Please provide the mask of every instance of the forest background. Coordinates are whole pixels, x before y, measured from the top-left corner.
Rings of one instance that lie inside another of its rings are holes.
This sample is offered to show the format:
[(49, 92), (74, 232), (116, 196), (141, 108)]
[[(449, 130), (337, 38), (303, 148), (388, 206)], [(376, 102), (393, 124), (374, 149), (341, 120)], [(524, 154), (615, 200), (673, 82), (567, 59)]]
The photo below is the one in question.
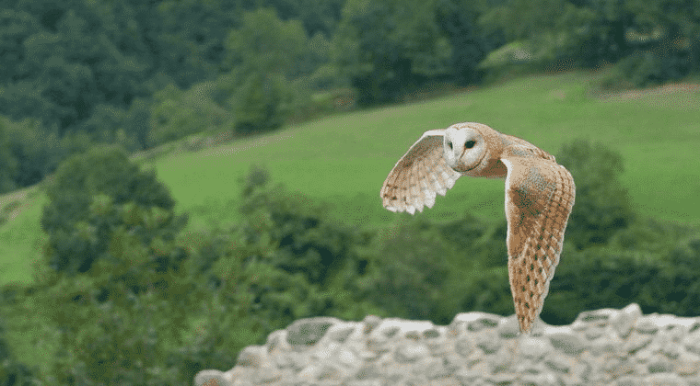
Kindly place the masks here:
[(507, 277), (502, 181), (463, 181), (430, 211), (414, 217), (383, 212), (378, 195), (381, 183), (395, 161), (424, 130), (467, 120), (482, 121), (501, 131), (526, 138), (553, 153), (574, 175), (578, 193), (562, 256), (542, 317), (549, 324), (569, 323), (582, 310), (639, 303), (644, 311), (700, 316), (700, 177), (696, 158), (699, 145), (700, 0), (384, 0), (120, 0), (4, 0), (0, 2), (0, 193), (0, 342), (0, 385), (191, 384), (194, 374), (204, 368), (230, 369), (239, 350), (299, 318), (327, 315), (356, 320), (372, 314), (448, 323), (457, 312), (478, 310), (507, 315), (513, 312)]

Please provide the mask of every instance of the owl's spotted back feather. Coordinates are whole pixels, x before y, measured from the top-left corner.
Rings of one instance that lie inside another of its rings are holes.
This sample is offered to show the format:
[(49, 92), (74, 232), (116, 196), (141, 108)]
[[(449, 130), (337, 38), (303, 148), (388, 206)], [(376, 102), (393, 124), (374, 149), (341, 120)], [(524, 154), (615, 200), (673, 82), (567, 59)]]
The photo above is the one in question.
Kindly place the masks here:
[(574, 180), (566, 169), (552, 161), (512, 158), (502, 158), (509, 170), (509, 176), (506, 183), (506, 206), (508, 225), (508, 240), (507, 238), (509, 276), (517, 317), (522, 330), (527, 332), (541, 311), (561, 252), (567, 220), (574, 203)]

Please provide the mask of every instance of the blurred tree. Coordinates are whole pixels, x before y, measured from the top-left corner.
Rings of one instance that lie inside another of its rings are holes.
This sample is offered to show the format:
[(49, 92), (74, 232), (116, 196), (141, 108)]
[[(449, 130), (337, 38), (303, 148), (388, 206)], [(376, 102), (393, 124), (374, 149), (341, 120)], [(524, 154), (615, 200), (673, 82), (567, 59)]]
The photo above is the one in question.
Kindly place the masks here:
[(187, 88), (195, 82), (213, 78), (219, 69), (227, 53), (224, 48), (224, 43), (229, 30), (240, 24), (240, 16), (244, 9), (240, 3), (220, 0), (201, 1), (197, 0), (164, 0), (156, 2), (157, 19), (161, 20), (162, 29), (157, 31), (157, 39), (159, 67), (172, 76), (179, 88)]
[[(243, 14), (243, 21), (240, 27), (230, 33), (226, 41), (228, 62), (232, 68), (236, 91), (234, 97), (234, 117), (237, 131), (246, 133), (277, 128), (285, 122), (291, 112), (292, 99), (299, 93), (295, 91), (290, 80), (302, 75), (298, 70), (304, 68), (302, 64), (308, 50), (308, 40), (300, 21), (281, 21), (272, 9), (262, 9)], [(259, 28), (263, 24), (267, 28)]]
[(273, 76), (260, 73), (255, 73), (248, 76), (244, 84), (239, 88), (234, 96), (233, 106), (236, 132), (244, 134), (267, 131), (276, 129), (283, 125), (292, 112), (292, 104), (293, 92), (288, 81), (281, 76)]
[[(130, 162), (123, 151), (114, 147), (97, 147), (85, 153), (73, 156), (60, 165), (47, 192), (49, 202), (44, 208), (41, 221), (43, 230), (49, 235), (46, 253), (49, 264), (54, 269), (71, 273), (84, 272), (90, 269), (93, 263), (106, 253), (115, 231), (122, 227), (130, 232), (137, 232), (146, 246), (155, 238), (171, 240), (184, 225), (187, 219), (173, 215), (174, 202), (166, 188), (156, 180), (153, 172), (143, 172), (135, 165)], [(151, 220), (144, 220), (149, 225), (145, 227), (138, 221), (130, 223), (132, 216), (143, 212)]]
[(478, 22), (479, 17), (487, 7), (479, 2), (464, 0), (439, 0), (436, 6), (436, 21), (449, 39), (452, 49), (452, 54), (450, 62), (451, 76), (458, 84), (463, 85), (480, 82), (483, 73), (478, 67), (479, 63), (483, 61), (488, 53), (505, 42), (501, 32), (497, 30), (489, 30), (482, 27)]
[[(566, 0), (538, 0), (534, 1), (518, 0), (506, 0), (500, 4), (489, 8), (480, 19), (480, 23), (487, 28), (503, 31), (509, 44), (489, 54), (489, 62), (499, 65), (522, 60), (539, 64), (551, 64), (558, 60), (566, 60), (572, 57), (580, 57), (579, 50), (589, 44), (585, 41), (589, 38), (589, 26), (595, 21), (595, 13), (579, 2), (573, 2)], [(503, 63), (498, 63), (497, 57), (506, 57), (507, 61)]]
[[(627, 192), (619, 180), (619, 176), (623, 169), (623, 164), (621, 156), (601, 144), (593, 144), (586, 140), (576, 140), (571, 143), (563, 146), (556, 158), (559, 163), (563, 165), (572, 173), (576, 186), (576, 201), (567, 226), (567, 242), (572, 243), (579, 249), (587, 248), (592, 245), (604, 243), (618, 231), (627, 227), (634, 218)], [(589, 165), (598, 165), (594, 169)]]
[(454, 52), (449, 40), (436, 21), (437, 0), (425, 1), (414, 0), (374, 2), (366, 0), (348, 0), (344, 6), (342, 19), (334, 36), (332, 54), (335, 64), (342, 75), (351, 79), (353, 87), (358, 91), (358, 103), (365, 105), (388, 102), (394, 100), (402, 93), (420, 84), (428, 79), (444, 76), (450, 73), (450, 61)]
[[(230, 32), (226, 40), (227, 60), (231, 67), (236, 68), (240, 71), (242, 76), (255, 73), (280, 74), (289, 77), (298, 76), (297, 71), (299, 62), (304, 58), (307, 48), (307, 37), (301, 24), (298, 20), (288, 21), (281, 21), (273, 9), (260, 9), (255, 11), (245, 13), (240, 27)], [(260, 28), (261, 24), (267, 28)]]
[(434, 227), (426, 228), (420, 223), (412, 223), (400, 227), (395, 235), (385, 234), (377, 247), (376, 255), (368, 269), (369, 273), (367, 278), (363, 279), (364, 295), (390, 315), (412, 319), (428, 319), (438, 323), (446, 323), (454, 314), (452, 309), (444, 309), (444, 297), (447, 291), (449, 267), (447, 258), (448, 248)]
[(40, 26), (36, 18), (26, 12), (9, 9), (0, 9), (0, 50), (3, 54), (0, 57), (0, 68), (4, 69), (0, 73), (0, 83), (4, 83), (12, 80), (21, 79), (27, 76), (26, 69), (24, 65), (26, 58), (25, 50), (23, 45), (25, 40), (30, 36), (40, 30)]
[(18, 168), (18, 163), (12, 151), (12, 149), (8, 139), (7, 127), (3, 119), (0, 119), (0, 193), (8, 192), (16, 187), (16, 180)]
[(0, 381), (3, 386), (24, 386), (35, 385), (37, 381), (34, 377), (32, 371), (24, 364), (16, 360), (5, 341), (5, 332), (4, 325), (0, 324)]
[(200, 133), (216, 128), (230, 127), (232, 123), (232, 117), (226, 107), (218, 105), (214, 100), (215, 84), (211, 82), (204, 82), (193, 85), (189, 90), (182, 91), (171, 85), (154, 94), (150, 114), (150, 129), (148, 133), (148, 146), (150, 147), (181, 138), (194, 133)]
[[(351, 229), (328, 218), (327, 207), (312, 204), (309, 198), (287, 193), (279, 186), (272, 186), (268, 181), (265, 170), (253, 168), (246, 178), (243, 200), (239, 209), (247, 219), (257, 219), (245, 225), (248, 240), (258, 240), (262, 234), (270, 238), (276, 250), (268, 263), (292, 274), (300, 274), (310, 283), (324, 285), (329, 284), (335, 274), (356, 259), (352, 247), (358, 236)], [(256, 224), (261, 219), (267, 219), (270, 228), (261, 233)]]
[(38, 183), (48, 174), (54, 171), (65, 154), (63, 145), (55, 133), (48, 133), (36, 119), (26, 119), (20, 122), (4, 120), (9, 148), (16, 161), (17, 170), (14, 174), (14, 181), (17, 187), (24, 187)]

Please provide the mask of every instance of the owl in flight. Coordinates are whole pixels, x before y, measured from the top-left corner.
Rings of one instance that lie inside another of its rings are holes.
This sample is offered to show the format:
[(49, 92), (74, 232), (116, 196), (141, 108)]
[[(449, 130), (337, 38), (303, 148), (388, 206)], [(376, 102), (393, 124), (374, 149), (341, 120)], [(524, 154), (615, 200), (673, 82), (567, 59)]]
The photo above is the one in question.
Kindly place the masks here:
[(561, 252), (566, 225), (574, 203), (575, 187), (571, 173), (556, 162), (555, 157), (522, 139), (498, 132), (483, 124), (470, 122), (456, 124), (446, 129), (428, 130), (421, 137), (396, 164), (386, 179), (380, 193), (384, 207), (391, 211), (405, 211), (411, 214), (434, 205), (436, 194), (445, 195), (447, 190), (453, 187), (458, 178), (464, 175), (476, 177), (505, 178), (505, 212), (508, 226), (507, 240), (509, 280), (517, 317), (521, 331), (526, 333), (530, 331), (534, 321), (540, 313)]

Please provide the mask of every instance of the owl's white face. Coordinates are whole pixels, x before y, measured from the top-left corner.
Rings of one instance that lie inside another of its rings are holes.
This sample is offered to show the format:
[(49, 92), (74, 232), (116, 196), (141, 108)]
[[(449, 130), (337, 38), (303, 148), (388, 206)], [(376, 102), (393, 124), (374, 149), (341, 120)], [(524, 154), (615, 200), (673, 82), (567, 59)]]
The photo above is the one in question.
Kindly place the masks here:
[(481, 134), (472, 127), (466, 126), (453, 125), (445, 131), (443, 146), (445, 160), (450, 167), (456, 171), (464, 173), (475, 168), (480, 165), (487, 152), (485, 140)]

